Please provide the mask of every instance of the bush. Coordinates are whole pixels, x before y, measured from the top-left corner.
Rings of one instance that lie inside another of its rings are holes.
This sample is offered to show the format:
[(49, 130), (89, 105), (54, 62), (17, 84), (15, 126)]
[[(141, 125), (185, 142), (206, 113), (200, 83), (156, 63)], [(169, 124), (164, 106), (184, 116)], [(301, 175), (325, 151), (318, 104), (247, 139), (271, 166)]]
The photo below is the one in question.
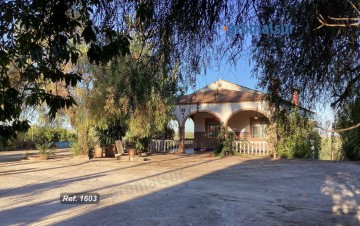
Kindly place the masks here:
[(318, 159), (320, 150), (321, 142), (321, 138), (318, 132), (313, 124), (308, 117), (304, 117), (295, 111), (291, 113), (285, 113), (277, 122), (280, 139), (277, 145), (277, 151), (279, 155), (285, 158), (311, 158)]
[(36, 145), (36, 147), (39, 151), (39, 155), (42, 157), (44, 157), (49, 158), (54, 156), (55, 154), (52, 148), (53, 143), (43, 143), (45, 144), (40, 144)]
[[(360, 95), (359, 90), (353, 99), (349, 100), (345, 106), (339, 109), (336, 116), (335, 125), (335, 129), (342, 129), (346, 128), (351, 127), (359, 123), (360, 123)], [(339, 133), (341, 139), (342, 145), (342, 150), (345, 157), (350, 160), (354, 160), (359, 161), (360, 159), (360, 127), (345, 131)]]
[[(77, 142), (75, 142), (70, 145), (72, 154), (75, 156), (82, 155), (84, 154), (83, 150), (81, 149)], [(87, 154), (86, 152), (85, 154)]]
[(125, 136), (123, 139), (124, 145), (125, 147), (130, 148), (134, 148), (139, 151), (142, 152), (143, 152), (148, 149), (149, 143), (149, 138), (147, 137), (135, 137)]
[(226, 127), (223, 127), (222, 125), (220, 132), (218, 136), (219, 142), (219, 143), (217, 147), (213, 152), (212, 155), (222, 157), (229, 155), (234, 155), (235, 153), (234, 149), (232, 144), (235, 139), (235, 134), (232, 132), (228, 132)]
[(90, 150), (92, 150), (97, 143), (98, 143), (98, 138), (97, 140), (95, 129), (93, 128), (89, 128), (86, 126), (82, 127), (77, 128), (77, 140), (71, 144), (71, 148), (73, 155), (77, 156), (78, 155), (88, 155)]
[(58, 127), (56, 128), (50, 128), (37, 126), (33, 126), (25, 133), (19, 133), (17, 139), (12, 139), (6, 146), (6, 150), (24, 150), (35, 149), (37, 144), (42, 144), (51, 142), (68, 141), (73, 141), (75, 138), (75, 134), (71, 132), (66, 129)]
[(322, 136), (321, 139), (321, 149), (319, 158), (323, 160), (343, 160), (344, 158), (344, 154), (342, 148), (342, 144), (340, 136), (336, 135), (331, 135), (330, 137)]

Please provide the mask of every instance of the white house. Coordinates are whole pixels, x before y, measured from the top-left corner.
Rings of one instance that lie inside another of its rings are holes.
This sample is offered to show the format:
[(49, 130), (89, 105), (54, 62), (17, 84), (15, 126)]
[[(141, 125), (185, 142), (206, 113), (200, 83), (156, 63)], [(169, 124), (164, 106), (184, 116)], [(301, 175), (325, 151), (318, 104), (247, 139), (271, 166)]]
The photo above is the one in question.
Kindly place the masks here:
[(193, 146), (195, 150), (204, 149), (210, 149), (215, 148), (218, 142), (217, 137), (219, 133), (221, 124), (234, 132), (239, 140), (245, 140), (249, 142), (258, 142), (267, 143), (267, 134), (266, 132), (269, 121), (270, 114), (266, 100), (266, 94), (258, 91), (254, 90), (223, 80), (219, 80), (193, 93), (179, 98), (175, 110), (175, 116), (179, 124), (180, 143), (179, 148), (181, 152), (184, 147), (184, 129), (186, 120), (191, 117), (194, 122), (194, 137)]
[[(219, 142), (218, 135), (222, 126), (235, 133), (237, 139), (233, 144), (237, 151), (252, 154), (270, 154), (272, 150), (271, 145), (268, 141), (268, 129), (270, 116), (271, 112), (267, 100), (267, 94), (248, 88), (223, 80), (218, 80), (195, 92), (178, 98), (174, 113), (175, 118), (178, 122), (180, 139), (179, 141), (159, 141), (154, 145), (162, 150), (176, 147), (179, 152), (184, 152), (186, 144), (190, 144), (196, 150), (205, 150), (214, 149)], [(189, 141), (184, 139), (185, 131), (185, 121), (190, 118), (194, 121), (194, 139)], [(298, 105), (298, 96), (296, 91), (293, 95), (293, 100), (289, 104)], [(309, 111), (299, 106), (300, 111)]]

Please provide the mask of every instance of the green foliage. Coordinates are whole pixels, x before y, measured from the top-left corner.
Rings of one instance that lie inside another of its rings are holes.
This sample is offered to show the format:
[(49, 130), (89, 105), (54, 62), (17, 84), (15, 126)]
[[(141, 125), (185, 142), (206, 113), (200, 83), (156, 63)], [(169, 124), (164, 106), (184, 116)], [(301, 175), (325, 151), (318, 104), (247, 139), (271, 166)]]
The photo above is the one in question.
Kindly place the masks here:
[(71, 147), (74, 155), (88, 155), (89, 153), (94, 147), (98, 142), (98, 137), (97, 139), (95, 128), (93, 127), (89, 127), (85, 126), (81, 126), (77, 128), (77, 139), (73, 144)]
[(87, 152), (83, 152), (85, 151), (79, 146), (77, 142), (73, 142), (70, 147), (71, 147), (71, 151), (74, 156), (84, 155), (88, 154)]
[(223, 126), (221, 126), (220, 132), (218, 136), (219, 142), (218, 146), (217, 147), (213, 152), (213, 155), (216, 156), (223, 157), (227, 155), (234, 155), (235, 153), (235, 151), (233, 147), (233, 141), (234, 141), (236, 136), (235, 136), (234, 132), (229, 132), (227, 128)]
[(16, 140), (14, 138), (7, 142), (6, 149), (11, 150), (19, 150), (34, 149), (36, 146), (36, 144), (41, 144), (53, 142), (66, 141), (73, 141), (75, 138), (75, 134), (66, 129), (58, 127), (54, 128), (49, 128), (42, 126), (33, 126), (27, 132), (19, 133)]
[(111, 59), (116, 56), (123, 56), (129, 53), (129, 41), (127, 35), (116, 31), (114, 27), (100, 21), (111, 14), (108, 10), (112, 1), (50, 1), (0, 1), (1, 16), (0, 33), (2, 46), (0, 52), (0, 127), (1, 141), (4, 143), (11, 138), (15, 138), (19, 132), (25, 132), (30, 128), (28, 120), (20, 120), (20, 114), (24, 108), (31, 107), (46, 103), (49, 108), (49, 114), (53, 119), (59, 110), (76, 104), (73, 97), (69, 95), (63, 96), (46, 89), (46, 84), (51, 84), (63, 82), (66, 88), (73, 87), (82, 79), (82, 75), (75, 71), (67, 71), (63, 68), (69, 64), (77, 64), (80, 54), (78, 44), (86, 43), (89, 47), (87, 54), (90, 62), (106, 64)]
[(295, 111), (289, 113), (285, 111), (276, 121), (278, 134), (280, 138), (276, 148), (279, 155), (286, 158), (313, 158), (318, 159), (319, 155), (321, 142), (321, 138), (319, 134), (314, 125), (309, 118), (303, 116), (295, 110)]
[[(110, 142), (123, 136), (126, 131), (126, 136), (132, 146), (140, 150), (144, 150), (147, 146), (147, 139), (155, 135), (166, 131), (168, 122), (171, 120), (171, 115), (174, 104), (175, 95), (177, 90), (176, 81), (177, 72), (171, 70), (167, 67), (168, 62), (163, 55), (154, 53), (151, 44), (141, 45), (143, 39), (139, 37), (136, 29), (134, 29), (134, 41), (131, 42), (132, 55), (119, 59), (114, 59), (108, 66), (103, 68), (106, 73), (94, 80), (94, 88), (91, 92), (88, 102), (92, 103), (90, 111), (93, 117), (100, 118), (96, 123), (102, 143), (104, 143), (105, 138), (109, 138)], [(112, 124), (115, 118), (116, 124)], [(97, 107), (93, 107), (96, 102)]]
[(47, 158), (55, 156), (55, 152), (54, 152), (52, 147), (53, 145), (53, 144), (51, 141), (50, 143), (38, 144), (37, 143), (36, 147), (39, 151), (39, 155), (42, 156), (46, 157)]
[(324, 160), (340, 160), (344, 159), (344, 154), (342, 148), (342, 144), (341, 137), (333, 134), (334, 135), (328, 136), (322, 136), (321, 139), (321, 149), (319, 157), (319, 159)]
[(105, 128), (101, 127), (97, 127), (95, 128), (97, 136), (101, 146), (104, 146), (108, 144), (115, 144), (115, 141), (120, 139), (125, 135), (126, 131), (126, 125), (123, 119), (118, 119), (113, 121), (109, 121), (106, 127)]
[[(356, 125), (356, 124), (360, 123), (360, 98), (358, 94), (355, 98), (348, 103), (345, 107), (338, 110), (336, 117), (335, 128), (345, 128)], [(360, 127), (343, 132), (341, 132), (340, 135), (342, 143), (342, 148), (346, 157), (351, 160), (360, 160)]]
[[(208, 65), (211, 55), (221, 59), (223, 49), (230, 50), (229, 58), (235, 63), (244, 48), (245, 38), (242, 34), (219, 41), (218, 37), (224, 37), (223, 27), (229, 21), (234, 21), (234, 25), (247, 24), (291, 24), (296, 26), (292, 35), (277, 35), (253, 34), (252, 39), (253, 53), (261, 86), (265, 88), (277, 74), (281, 80), (280, 93), (284, 99), (288, 99), (292, 88), (297, 87), (304, 91), (304, 101), (310, 101), (317, 98), (331, 97), (334, 105), (351, 97), (355, 90), (359, 90), (359, 47), (359, 27), (326, 28), (316, 29), (320, 24), (317, 19), (317, 11), (326, 17), (357, 17), (356, 9), (342, 0), (326, 1), (263, 1), (259, 0), (249, 1), (182, 1), (170, 0), (166, 2), (142, 1), (114, 1), (59, 0), (35, 1), (0, 1), (1, 16), (0, 32), (2, 47), (0, 51), (0, 127), (1, 141), (6, 141), (20, 132), (26, 132), (29, 127), (29, 121), (20, 119), (21, 112), (26, 108), (46, 102), (53, 117), (59, 109), (76, 105), (72, 95), (59, 95), (53, 90), (45, 89), (48, 84), (63, 82), (65, 87), (71, 89), (87, 76), (77, 70), (65, 70), (65, 66), (78, 65), (81, 56), (86, 56), (90, 63), (106, 65), (111, 61), (117, 64), (117, 59), (132, 52), (134, 48), (138, 49), (131, 62), (123, 62), (122, 67), (132, 77), (122, 86), (127, 87), (129, 106), (140, 106), (147, 103), (148, 92), (139, 95), (139, 90), (146, 88), (143, 78), (150, 78), (151, 89), (165, 91), (152, 84), (152, 79), (161, 69), (164, 75), (176, 71), (177, 80), (183, 84), (181, 91), (186, 91), (190, 85), (195, 85), (196, 77), (204, 65)], [(148, 61), (135, 63), (143, 54), (142, 48), (146, 45), (151, 45), (151, 53)], [(138, 36), (131, 36), (139, 42), (130, 47), (131, 35), (137, 32)], [(130, 98), (129, 92), (136, 92), (137, 98)], [(84, 44), (89, 47), (82, 53), (80, 46)], [(152, 130), (144, 123), (145, 133)], [(210, 49), (219, 42), (219, 49)], [(140, 123), (135, 123), (131, 127), (139, 127)], [(159, 98), (154, 92), (152, 97)], [(128, 63), (131, 67), (123, 67)]]
[(172, 127), (168, 125), (163, 131), (159, 131), (154, 133), (151, 137), (153, 139), (167, 139), (172, 140), (170, 139), (175, 139), (175, 131)]

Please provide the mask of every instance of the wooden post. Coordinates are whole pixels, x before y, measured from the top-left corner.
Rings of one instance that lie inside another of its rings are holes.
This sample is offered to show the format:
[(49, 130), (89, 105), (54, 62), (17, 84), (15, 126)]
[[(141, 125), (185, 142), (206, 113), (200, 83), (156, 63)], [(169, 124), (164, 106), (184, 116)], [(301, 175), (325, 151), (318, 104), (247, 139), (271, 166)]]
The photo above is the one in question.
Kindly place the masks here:
[(184, 143), (185, 135), (185, 127), (183, 126), (179, 126), (179, 144), (178, 151), (176, 152), (181, 153), (185, 153), (185, 141)]

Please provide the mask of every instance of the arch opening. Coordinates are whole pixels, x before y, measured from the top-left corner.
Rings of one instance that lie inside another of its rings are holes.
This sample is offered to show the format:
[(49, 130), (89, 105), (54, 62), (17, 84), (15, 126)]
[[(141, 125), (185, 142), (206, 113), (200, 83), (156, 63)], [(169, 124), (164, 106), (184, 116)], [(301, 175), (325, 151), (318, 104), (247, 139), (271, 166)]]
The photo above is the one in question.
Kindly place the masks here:
[[(212, 150), (217, 146), (218, 142), (218, 135), (220, 132), (220, 119), (215, 113), (206, 111), (199, 111), (188, 115), (184, 121), (187, 122), (190, 118), (193, 122), (193, 139), (185, 139), (185, 147), (191, 148), (192, 147), (194, 151), (199, 151)], [(185, 127), (185, 131), (189, 131), (189, 126), (187, 126), (187, 123), (184, 123)], [(192, 143), (192, 145), (189, 144)], [(187, 146), (186, 144), (187, 141)]]
[(243, 111), (234, 112), (228, 119), (225, 125), (227, 126), (229, 132), (233, 132), (237, 139), (241, 140), (256, 141), (265, 141), (268, 137), (268, 132), (269, 120), (266, 115), (258, 111), (254, 110), (241, 110)]

